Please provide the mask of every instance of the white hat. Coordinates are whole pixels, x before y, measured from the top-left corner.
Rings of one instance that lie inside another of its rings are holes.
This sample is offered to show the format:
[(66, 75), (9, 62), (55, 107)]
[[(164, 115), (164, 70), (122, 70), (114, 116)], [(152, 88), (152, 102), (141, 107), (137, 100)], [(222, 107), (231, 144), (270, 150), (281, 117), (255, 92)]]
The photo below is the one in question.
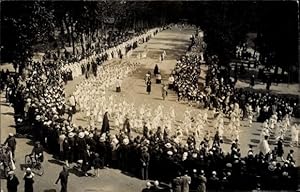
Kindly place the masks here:
[(14, 134), (13, 133), (9, 133), (9, 136), (13, 136)]
[(123, 140), (123, 144), (128, 145), (129, 144), (129, 140), (130, 139), (126, 138), (124, 139)]
[(168, 151), (167, 153), (170, 157), (171, 155), (172, 157), (173, 153), (172, 151)]
[(183, 155), (185, 157), (189, 156), (188, 155), (188, 152), (184, 152)]
[(84, 132), (81, 132), (78, 134), (79, 138), (84, 138), (85, 135)]
[(74, 133), (72, 132), (71, 131), (68, 135), (69, 139), (70, 138), (74, 137)]
[(159, 181), (156, 180), (154, 183), (155, 186), (158, 186), (159, 185)]
[(192, 156), (193, 158), (197, 158), (198, 153), (197, 155), (197, 153), (193, 153)]
[(216, 175), (217, 174), (216, 171), (212, 171), (212, 175)]
[(27, 167), (29, 168), (26, 168), (26, 172), (31, 172), (31, 168)]
[(9, 170), (8, 175), (13, 175), (14, 173), (14, 171), (10, 171)]
[(118, 139), (114, 138), (113, 140), (112, 138), (112, 143), (117, 144), (119, 143)]
[(173, 146), (169, 143), (166, 143), (165, 146), (167, 148), (171, 148)]

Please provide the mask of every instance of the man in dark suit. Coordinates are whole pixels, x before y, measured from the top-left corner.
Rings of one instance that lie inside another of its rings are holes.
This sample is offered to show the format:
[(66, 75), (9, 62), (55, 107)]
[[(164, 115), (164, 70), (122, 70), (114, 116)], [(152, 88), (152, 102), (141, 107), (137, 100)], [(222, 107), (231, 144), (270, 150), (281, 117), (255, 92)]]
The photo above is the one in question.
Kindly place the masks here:
[(7, 191), (10, 192), (17, 192), (18, 184), (19, 186), (19, 181), (17, 177), (15, 175), (13, 171), (11, 171), (8, 173), (7, 184)]

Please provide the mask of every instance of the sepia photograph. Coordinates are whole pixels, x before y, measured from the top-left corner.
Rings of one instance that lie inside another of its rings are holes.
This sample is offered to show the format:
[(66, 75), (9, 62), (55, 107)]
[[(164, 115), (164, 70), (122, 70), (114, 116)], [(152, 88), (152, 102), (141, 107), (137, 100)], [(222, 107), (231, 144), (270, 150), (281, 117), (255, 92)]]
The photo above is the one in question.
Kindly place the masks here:
[(47, 0), (16, 1), (2, 0), (0, 4), (0, 123), (0, 192), (260, 192), (291, 192), (300, 191), (300, 126), (299, 1), (223, 1), (219, 0), (205, 1), (110, 0), (88, 1), (65, 1)]

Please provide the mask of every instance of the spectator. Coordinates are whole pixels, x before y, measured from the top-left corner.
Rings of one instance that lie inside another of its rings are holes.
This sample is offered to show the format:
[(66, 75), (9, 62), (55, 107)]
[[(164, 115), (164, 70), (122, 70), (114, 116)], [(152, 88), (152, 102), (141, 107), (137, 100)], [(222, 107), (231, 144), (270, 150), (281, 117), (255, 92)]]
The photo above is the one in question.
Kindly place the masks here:
[(18, 187), (19, 183), (19, 181), (17, 177), (15, 175), (13, 171), (9, 171), (11, 172), (8, 172), (7, 183), (7, 191), (10, 192), (17, 192)]
[(55, 183), (56, 185), (60, 180), (61, 185), (61, 189), (60, 192), (67, 192), (68, 177), (69, 175), (68, 170), (66, 166), (63, 166), (63, 170), (60, 173), (58, 178)]

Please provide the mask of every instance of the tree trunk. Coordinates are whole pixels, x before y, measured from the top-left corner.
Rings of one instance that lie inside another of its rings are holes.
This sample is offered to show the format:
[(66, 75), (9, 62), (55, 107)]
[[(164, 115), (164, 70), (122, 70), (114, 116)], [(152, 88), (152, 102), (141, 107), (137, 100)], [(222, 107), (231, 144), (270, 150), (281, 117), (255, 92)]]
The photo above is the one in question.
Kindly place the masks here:
[(72, 35), (70, 29), (70, 27), (67, 23), (66, 18), (64, 18), (64, 20), (62, 21), (64, 21), (67, 32), (68, 38), (68, 42), (70, 48), (72, 41)]
[(61, 48), (64, 48), (65, 47), (64, 36), (65, 36), (64, 29), (63, 20), (61, 20), (61, 28), (60, 26), (61, 32), (60, 38), (61, 44)]
[(85, 53), (85, 36), (83, 32), (81, 35), (81, 41), (82, 55), (86, 54)]
[(74, 30), (72, 25), (71, 28), (71, 34), (72, 46), (72, 50), (74, 56), (75, 54), (75, 43)]

